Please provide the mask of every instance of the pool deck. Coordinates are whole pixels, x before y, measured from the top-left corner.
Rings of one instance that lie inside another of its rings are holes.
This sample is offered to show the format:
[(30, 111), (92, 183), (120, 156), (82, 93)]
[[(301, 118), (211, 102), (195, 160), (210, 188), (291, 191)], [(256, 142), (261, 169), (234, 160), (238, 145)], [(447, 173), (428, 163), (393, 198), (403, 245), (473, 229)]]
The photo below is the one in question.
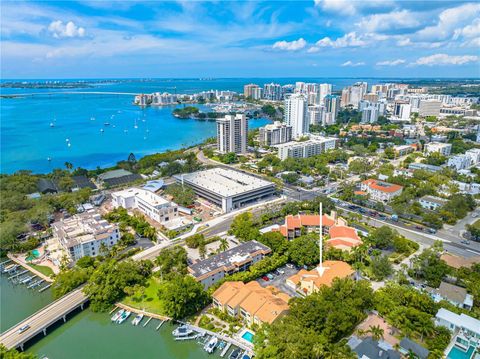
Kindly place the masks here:
[(37, 276), (50, 283), (52, 283), (54, 280), (48, 276), (47, 276), (30, 266), (25, 262), (18, 258), (12, 254), (8, 253), (7, 257), (19, 265), (31, 272)]

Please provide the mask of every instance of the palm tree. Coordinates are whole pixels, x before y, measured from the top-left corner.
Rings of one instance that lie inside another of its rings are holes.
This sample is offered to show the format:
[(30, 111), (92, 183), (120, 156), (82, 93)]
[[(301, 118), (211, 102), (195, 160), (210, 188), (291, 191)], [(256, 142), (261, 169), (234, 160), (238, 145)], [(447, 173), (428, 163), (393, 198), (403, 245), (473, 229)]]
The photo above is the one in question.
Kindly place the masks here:
[(229, 247), (229, 244), (227, 239), (223, 238), (220, 239), (219, 251), (222, 252), (226, 251)]
[(72, 170), (73, 166), (73, 164), (69, 162), (65, 162), (64, 164), (67, 170), (70, 170), (68, 171)]
[(145, 228), (144, 233), (143, 233), (145, 237), (149, 238), (150, 240), (155, 241), (157, 238), (157, 232), (156, 228), (152, 226), (149, 226)]
[(201, 243), (198, 248), (200, 257), (203, 259), (205, 258), (207, 250), (206, 251), (206, 247), (204, 243)]
[(379, 341), (377, 340), (383, 339), (384, 331), (379, 325), (370, 325), (368, 332), (371, 334), (373, 339)]

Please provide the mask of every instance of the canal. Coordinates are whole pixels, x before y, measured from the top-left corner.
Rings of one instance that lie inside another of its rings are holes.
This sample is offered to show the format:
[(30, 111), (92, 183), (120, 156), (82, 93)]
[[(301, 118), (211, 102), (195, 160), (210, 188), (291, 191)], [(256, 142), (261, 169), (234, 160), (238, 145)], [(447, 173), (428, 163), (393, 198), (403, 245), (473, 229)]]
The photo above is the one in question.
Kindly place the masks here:
[[(79, 311), (70, 316), (66, 323), (60, 322), (49, 329), (46, 337), (38, 336), (26, 345), (26, 351), (36, 354), (41, 358), (57, 359), (112, 358), (118, 359), (145, 358), (201, 359), (213, 357), (204, 351), (201, 345), (195, 341), (175, 341), (171, 333), (174, 328), (172, 324), (166, 323), (156, 332), (159, 320), (153, 319), (143, 328), (146, 319), (138, 326), (131, 325), (132, 315), (127, 321), (120, 325), (111, 323), (109, 313), (95, 313), (88, 308), (83, 311)], [(15, 284), (8, 280), (7, 275), (3, 274), (0, 277), (0, 331), (4, 331), (53, 301), (52, 293), (49, 289), (41, 293), (34, 289), (27, 289), (25, 285)], [(216, 358), (220, 352), (217, 348)]]

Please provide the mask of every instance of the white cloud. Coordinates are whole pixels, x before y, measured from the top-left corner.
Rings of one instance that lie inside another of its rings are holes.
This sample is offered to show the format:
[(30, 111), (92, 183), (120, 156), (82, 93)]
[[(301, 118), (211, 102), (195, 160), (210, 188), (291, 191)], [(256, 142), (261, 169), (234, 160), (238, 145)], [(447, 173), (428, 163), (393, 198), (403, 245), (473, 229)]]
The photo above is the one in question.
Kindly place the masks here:
[(414, 64), (415, 65), (424, 65), (428, 66), (443, 65), (461, 65), (473, 62), (479, 61), (479, 57), (471, 55), (463, 55), (459, 56), (444, 54), (436, 54), (432, 55), (418, 58)]
[(65, 24), (61, 20), (57, 20), (50, 23), (48, 27), (48, 31), (52, 34), (53, 37), (58, 39), (62, 38), (66, 38), (83, 37), (85, 34), (85, 28), (77, 26), (74, 22), (70, 21)]
[(338, 13), (346, 15), (354, 15), (356, 12), (355, 2), (350, 0), (314, 0), (316, 6), (322, 9), (327, 12), (331, 12)]
[(350, 32), (341, 37), (340, 37), (335, 40), (330, 39), (332, 38), (326, 37), (316, 42), (315, 47), (331, 47), (335, 48), (352, 47), (359, 47), (367, 45), (366, 41), (358, 36), (357, 36), (356, 32)]
[(439, 18), (437, 24), (432, 26), (428, 26), (416, 33), (419, 38), (423, 40), (443, 40), (452, 37), (456, 29), (460, 26), (464, 26), (471, 19), (475, 20), (480, 14), (480, 4), (467, 3), (460, 6), (444, 10), (439, 14)]
[(356, 62), (356, 63), (349, 60), (350, 61), (347, 61), (340, 66), (345, 67), (351, 67), (364, 66), (365, 64), (365, 62)]
[(396, 29), (410, 29), (419, 26), (418, 15), (414, 14), (407, 10), (401, 10), (399, 11), (394, 11), (389, 13), (381, 14), (375, 14), (362, 18), (358, 23), (354, 24), (360, 29), (367, 32), (372, 32)]
[(402, 59), (398, 59), (396, 60), (389, 60), (377, 62), (376, 65), (381, 66), (397, 66), (405, 63), (406, 61)]
[(297, 51), (303, 49), (307, 44), (307, 42), (302, 38), (297, 39), (299, 40), (289, 41), (291, 42), (285, 41), (276, 41), (272, 47), (274, 49), (288, 51)]

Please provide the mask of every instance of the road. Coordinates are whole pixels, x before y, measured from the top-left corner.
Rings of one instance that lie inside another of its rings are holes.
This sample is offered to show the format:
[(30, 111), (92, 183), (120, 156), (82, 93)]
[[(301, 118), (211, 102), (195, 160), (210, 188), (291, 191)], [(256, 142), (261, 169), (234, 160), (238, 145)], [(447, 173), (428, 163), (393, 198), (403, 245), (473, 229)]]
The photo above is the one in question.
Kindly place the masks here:
[[(0, 337), (0, 343), (4, 344), (7, 348), (15, 348), (21, 345), (41, 332), (50, 325), (63, 317), (84, 303), (88, 300), (87, 296), (83, 293), (82, 287), (71, 292), (54, 302), (43, 308), (29, 317), (25, 319), (5, 332)], [(22, 333), (19, 333), (19, 328), (27, 324), (31, 327)]]
[(369, 210), (367, 208), (367, 213), (361, 213), (357, 210), (348, 209), (348, 206), (353, 204), (343, 201), (338, 201), (340, 205), (339, 207), (344, 211), (359, 214), (371, 226), (376, 227), (380, 227), (384, 225), (394, 228), (402, 235), (409, 239), (430, 247), (436, 240), (442, 241), (444, 249), (451, 253), (465, 257), (471, 257), (476, 255), (480, 255), (480, 243), (473, 242), (469, 245), (462, 244), (459, 237), (446, 236), (440, 231), (434, 234), (426, 233), (416, 229), (411, 226), (407, 226), (405, 223), (392, 221), (387, 219), (385, 220), (381, 220), (377, 217), (368, 215)]

